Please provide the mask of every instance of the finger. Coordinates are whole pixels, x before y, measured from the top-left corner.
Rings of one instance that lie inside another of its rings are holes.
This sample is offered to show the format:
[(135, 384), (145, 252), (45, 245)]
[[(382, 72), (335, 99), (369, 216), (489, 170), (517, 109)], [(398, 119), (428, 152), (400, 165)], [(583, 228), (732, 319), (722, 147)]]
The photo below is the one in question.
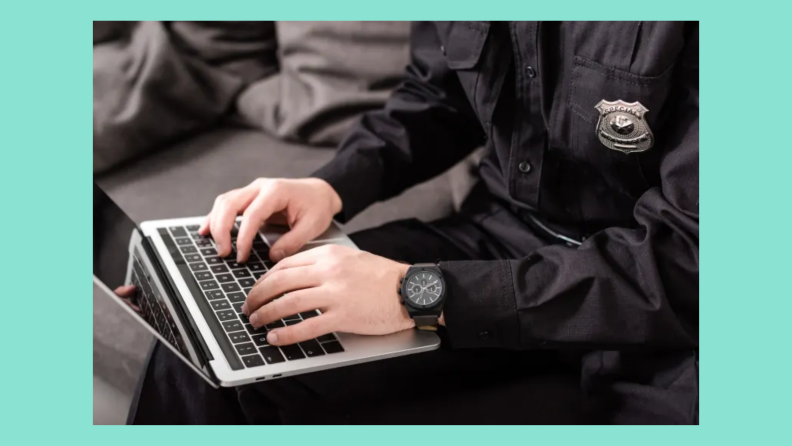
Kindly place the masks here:
[(258, 189), (251, 187), (241, 189), (219, 197), (212, 212), (212, 219), (210, 223), (210, 228), (212, 236), (217, 246), (218, 253), (222, 258), (231, 253), (232, 248), (231, 245), (230, 232), (236, 220), (237, 215), (249, 205), (255, 197)]
[(303, 267), (284, 270), (271, 274), (265, 279), (258, 282), (250, 292), (242, 306), (242, 310), (245, 315), (249, 315), (263, 305), (275, 298), (281, 296), (285, 293), (315, 287), (321, 284), (318, 275), (312, 271), (310, 267)]
[(309, 288), (288, 293), (279, 299), (270, 302), (260, 307), (249, 316), (250, 323), (256, 328), (298, 313), (315, 310), (323, 306), (328, 302), (325, 293), (321, 292), (316, 288)]
[(280, 237), (273, 245), (270, 251), (271, 260), (275, 262), (279, 262), (285, 258), (294, 254), (315, 236), (319, 234), (317, 230), (319, 223), (315, 217), (305, 216), (297, 216), (293, 225), (290, 230)]
[(297, 324), (281, 328), (276, 329), (268, 333), (267, 340), (271, 345), (288, 345), (312, 339), (334, 331), (334, 319), (331, 314), (322, 314), (322, 315), (305, 320)]
[(285, 206), (283, 193), (279, 196), (268, 193), (260, 193), (252, 202), (244, 212), (237, 239), (237, 250), (238, 254), (237, 261), (241, 263), (248, 259), (252, 243), (262, 223), (270, 217), (273, 213), (279, 211)]
[(122, 298), (122, 301), (126, 304), (132, 309), (136, 312), (139, 313), (141, 311), (139, 307), (131, 302), (130, 300), (126, 298)]
[(271, 268), (258, 280), (261, 281), (266, 278), (268, 274), (287, 269), (313, 265), (318, 261), (321, 256), (316, 252), (311, 252), (315, 250), (308, 250), (283, 259)]
[(136, 288), (134, 285), (125, 285), (117, 288), (114, 291), (115, 294), (123, 298), (128, 298), (133, 296), (135, 292)]
[(198, 231), (198, 233), (202, 236), (206, 236), (210, 234), (210, 224), (212, 212), (210, 210), (210, 212), (206, 217), (200, 227)]

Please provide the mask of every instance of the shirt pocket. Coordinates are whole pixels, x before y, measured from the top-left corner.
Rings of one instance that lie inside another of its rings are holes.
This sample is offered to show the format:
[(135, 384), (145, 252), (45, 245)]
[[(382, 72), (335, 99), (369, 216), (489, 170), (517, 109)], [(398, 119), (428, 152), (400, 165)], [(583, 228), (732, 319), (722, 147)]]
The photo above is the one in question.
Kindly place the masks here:
[(447, 67), (455, 73), (464, 92), (473, 108), (482, 122), (487, 119), (485, 89), (481, 87), (483, 69), (486, 64), (482, 61), (482, 55), (490, 30), (490, 22), (436, 22), (441, 45), (441, 49), (444, 55)]
[[(575, 56), (569, 91), (568, 103), (570, 123), (566, 127), (570, 133), (568, 139), (572, 158), (593, 168), (608, 185), (636, 198), (650, 186), (644, 174), (645, 169), (658, 169), (657, 161), (660, 149), (658, 140), (662, 140), (662, 131), (664, 118), (663, 111), (669, 95), (673, 65), (657, 76), (643, 76), (606, 66), (581, 56)], [(601, 113), (594, 107), (602, 100), (609, 101), (639, 102), (648, 110), (643, 117), (654, 137), (654, 146), (645, 152), (628, 154), (607, 148), (600, 142), (597, 132), (597, 124)]]

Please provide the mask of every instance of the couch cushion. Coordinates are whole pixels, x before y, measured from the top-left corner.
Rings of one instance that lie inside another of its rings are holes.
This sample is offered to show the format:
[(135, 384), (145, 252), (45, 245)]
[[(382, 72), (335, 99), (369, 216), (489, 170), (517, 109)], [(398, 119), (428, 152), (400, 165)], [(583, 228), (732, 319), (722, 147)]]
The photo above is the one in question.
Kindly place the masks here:
[[(335, 151), (283, 142), (257, 131), (242, 129), (225, 128), (207, 133), (118, 168), (97, 178), (98, 183), (138, 222), (146, 220), (203, 215), (210, 210), (216, 196), (234, 188), (243, 187), (260, 176), (296, 178), (309, 175), (332, 158)], [(396, 219), (413, 217), (428, 220), (439, 218), (452, 212), (452, 193), (448, 174), (416, 187), (393, 199), (371, 207), (346, 225), (347, 232), (374, 226)]]
[(364, 111), (381, 108), (391, 91), (402, 79), (409, 57), (409, 22), (367, 21), (329, 22), (325, 21), (303, 22), (276, 22), (280, 70), (277, 74), (253, 83), (237, 99), (238, 112), (248, 124), (284, 139), (319, 145), (335, 146), (339, 143), (354, 120)]

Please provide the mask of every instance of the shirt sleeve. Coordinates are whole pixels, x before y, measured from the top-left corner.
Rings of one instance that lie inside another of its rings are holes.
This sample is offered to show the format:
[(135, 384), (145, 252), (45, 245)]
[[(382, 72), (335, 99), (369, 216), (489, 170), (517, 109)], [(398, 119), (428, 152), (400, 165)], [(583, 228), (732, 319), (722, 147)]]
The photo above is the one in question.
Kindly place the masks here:
[(387, 101), (383, 109), (364, 114), (341, 144), (334, 159), (311, 176), (326, 180), (342, 198), (343, 210), (336, 218), (344, 223), (374, 202), (392, 197), (410, 187), (442, 173), (471, 152), (483, 142), (484, 133), (470, 105), (455, 73), (448, 68), (435, 26), (429, 22), (417, 22), (412, 25), (410, 40), (410, 60), (403, 80)]
[(696, 28), (681, 57), (675, 112), (660, 165), (660, 185), (645, 192), (635, 204), (634, 217), (638, 224), (637, 229), (611, 228), (591, 236), (577, 250), (556, 244), (539, 249), (524, 258), (516, 260), (441, 263), (449, 297), (444, 308), (448, 333), (453, 347), (494, 347), (516, 349), (551, 347), (620, 348), (647, 346), (685, 348), (698, 347), (699, 251), (699, 143), (698, 32)]

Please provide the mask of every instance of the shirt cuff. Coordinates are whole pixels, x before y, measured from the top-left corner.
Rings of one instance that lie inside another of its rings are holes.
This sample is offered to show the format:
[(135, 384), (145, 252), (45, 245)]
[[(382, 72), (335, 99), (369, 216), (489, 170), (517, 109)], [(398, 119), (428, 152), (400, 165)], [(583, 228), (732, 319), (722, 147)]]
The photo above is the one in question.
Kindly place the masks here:
[(357, 214), (373, 203), (377, 201), (379, 190), (378, 184), (380, 172), (370, 165), (369, 161), (365, 156), (339, 152), (334, 159), (311, 175), (311, 177), (322, 179), (332, 186), (341, 199), (342, 203), (342, 211), (333, 218), (345, 224)]
[(443, 309), (445, 323), (449, 339), (453, 348), (497, 348), (520, 349), (519, 326), (514, 295), (514, 288), (510, 265), (507, 261), (454, 261), (439, 263), (446, 286), (446, 301)]

